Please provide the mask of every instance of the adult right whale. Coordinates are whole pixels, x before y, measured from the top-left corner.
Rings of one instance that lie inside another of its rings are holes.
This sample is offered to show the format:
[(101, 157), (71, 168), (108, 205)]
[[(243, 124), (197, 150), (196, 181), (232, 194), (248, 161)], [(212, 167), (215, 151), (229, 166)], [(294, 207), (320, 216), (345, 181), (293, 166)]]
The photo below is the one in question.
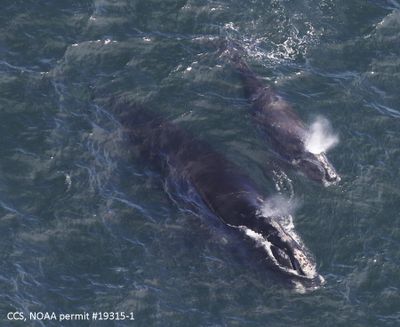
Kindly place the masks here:
[(260, 190), (259, 186), (236, 165), (212, 148), (208, 143), (198, 140), (192, 135), (174, 123), (163, 119), (148, 110), (121, 101), (113, 106), (113, 110), (121, 123), (125, 136), (135, 147), (140, 156), (155, 164), (162, 171), (164, 176), (172, 176), (176, 180), (189, 185), (195, 190), (209, 210), (218, 217), (228, 227), (255, 245), (257, 252), (261, 250), (266, 261), (271, 267), (288, 276), (307, 282), (316, 287), (323, 283), (323, 279), (317, 272), (315, 262), (298, 235), (293, 230), (282, 223), (282, 217), (275, 213), (267, 213), (264, 206), (269, 203), (265, 195)]
[(262, 79), (254, 73), (243, 59), (239, 53), (244, 51), (238, 44), (231, 41), (225, 41), (222, 48), (228, 56), (237, 72), (239, 73), (244, 85), (245, 94), (252, 105), (252, 115), (257, 123), (266, 134), (273, 148), (279, 155), (293, 166), (297, 168), (311, 179), (321, 182), (325, 185), (333, 184), (342, 180), (324, 152), (314, 153), (307, 148), (307, 140), (310, 135), (310, 132), (288, 102), (286, 101), (276, 93), (272, 86), (268, 86), (263, 83)]

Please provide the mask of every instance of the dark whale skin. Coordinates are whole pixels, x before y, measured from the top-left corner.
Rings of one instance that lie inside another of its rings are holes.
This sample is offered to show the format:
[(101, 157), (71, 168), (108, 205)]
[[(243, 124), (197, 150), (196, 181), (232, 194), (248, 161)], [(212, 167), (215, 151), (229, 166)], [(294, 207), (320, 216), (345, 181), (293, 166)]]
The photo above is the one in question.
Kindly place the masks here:
[(266, 135), (269, 142), (277, 153), (290, 164), (299, 170), (311, 179), (327, 185), (338, 183), (341, 179), (333, 166), (327, 158), (325, 153), (314, 154), (307, 150), (305, 142), (309, 134), (308, 129), (297, 114), (290, 104), (277, 94), (272, 86), (266, 85), (264, 81), (251, 70), (240, 54), (243, 50), (238, 44), (230, 41), (226, 41), (223, 46), (224, 52), (229, 59), (242, 80), (244, 89), (244, 94), (251, 104), (251, 113), (255, 122), (262, 130)]
[[(306, 268), (315, 265), (310, 255), (304, 246), (287, 233), (275, 217), (267, 217), (263, 216), (260, 209), (264, 203), (265, 195), (260, 190), (259, 186), (253, 181), (236, 165), (217, 152), (206, 142), (197, 140), (188, 132), (173, 123), (161, 119), (145, 109), (127, 104), (118, 105), (118, 114), (125, 134), (130, 142), (136, 146), (141, 157), (152, 162), (162, 170), (167, 173), (172, 170), (193, 186), (207, 207), (225, 224), (233, 228), (254, 242), (264, 241), (270, 243), (271, 250), (264, 249), (264, 255), (269, 265), (274, 269), (294, 278), (313, 280), (321, 280), (320, 276), (315, 273), (309, 274)], [(257, 249), (263, 246), (256, 244)]]

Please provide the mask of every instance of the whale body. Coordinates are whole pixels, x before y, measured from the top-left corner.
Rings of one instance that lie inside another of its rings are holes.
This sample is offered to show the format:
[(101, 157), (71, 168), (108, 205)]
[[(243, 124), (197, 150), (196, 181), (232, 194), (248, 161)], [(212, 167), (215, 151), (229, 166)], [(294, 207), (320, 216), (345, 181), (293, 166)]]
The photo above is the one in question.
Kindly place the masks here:
[(124, 131), (129, 139), (138, 148), (140, 156), (155, 163), (167, 175), (172, 171), (180, 178), (190, 183), (213, 214), (218, 217), (225, 225), (234, 230), (256, 247), (262, 250), (267, 263), (273, 268), (286, 275), (319, 283), (324, 279), (317, 273), (314, 260), (300, 239), (280, 224), (278, 217), (266, 216), (261, 209), (264, 204), (265, 195), (260, 191), (260, 187), (244, 173), (239, 167), (217, 152), (208, 143), (196, 139), (189, 133), (173, 123), (159, 118), (147, 110), (126, 104), (120, 104), (117, 111)]
[(261, 78), (254, 73), (243, 59), (239, 53), (243, 51), (237, 43), (227, 41), (224, 45), (225, 52), (230, 59), (234, 67), (239, 74), (243, 82), (245, 94), (252, 106), (252, 115), (257, 125), (261, 127), (273, 148), (279, 155), (293, 166), (297, 168), (309, 178), (323, 183), (327, 185), (339, 182), (341, 178), (340, 177), (324, 152), (316, 153), (312, 153), (307, 149), (306, 142), (310, 132), (289, 103), (276, 93), (272, 86), (265, 85)]

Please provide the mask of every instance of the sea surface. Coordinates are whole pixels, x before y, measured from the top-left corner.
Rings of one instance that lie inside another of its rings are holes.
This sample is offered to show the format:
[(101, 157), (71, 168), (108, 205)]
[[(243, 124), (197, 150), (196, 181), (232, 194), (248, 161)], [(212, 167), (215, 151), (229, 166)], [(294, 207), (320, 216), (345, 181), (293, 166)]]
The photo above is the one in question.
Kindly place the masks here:
[[(400, 3), (395, 0), (124, 0), (2, 0), (0, 15), (0, 326), (238, 326), (361, 327), (400, 326)], [(137, 155), (123, 136), (120, 124), (110, 104), (117, 97), (139, 103), (182, 126), (236, 163), (272, 197), (279, 195), (296, 203), (292, 213), (296, 230), (316, 259), (318, 271), (327, 281), (320, 289), (302, 292), (257, 260), (251, 250), (217, 227), (209, 213), (195, 212), (187, 206), (184, 196), (171, 191), (164, 175)], [(343, 179), (338, 185), (325, 187), (309, 180), (294, 170), (269, 164), (275, 154), (252, 123), (241, 80), (221, 51), (220, 42), (229, 38), (242, 46), (244, 59), (269, 84), (274, 86), (309, 125), (324, 116), (340, 142), (327, 154)], [(67, 313), (120, 312), (131, 313), (135, 320), (83, 321), (29, 320), (31, 312)], [(28, 321), (12, 321), (6, 318), (8, 312), (21, 312)]]

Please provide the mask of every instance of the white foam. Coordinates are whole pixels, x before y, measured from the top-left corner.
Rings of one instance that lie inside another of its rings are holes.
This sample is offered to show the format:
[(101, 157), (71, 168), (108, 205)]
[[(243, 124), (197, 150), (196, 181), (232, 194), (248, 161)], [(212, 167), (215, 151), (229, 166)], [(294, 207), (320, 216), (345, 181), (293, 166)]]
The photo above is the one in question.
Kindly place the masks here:
[(72, 179), (70, 174), (66, 173), (65, 176), (65, 183), (67, 186), (67, 191), (69, 191), (72, 185)]
[(317, 290), (323, 285), (326, 283), (325, 279), (320, 275), (317, 276), (319, 282), (313, 285), (306, 285), (297, 280), (292, 280), (292, 282), (294, 286), (294, 291), (299, 294), (304, 294)]
[(224, 26), (224, 29), (227, 30), (231, 30), (236, 32), (239, 31), (239, 27), (234, 24), (233, 22), (228, 22), (230, 23), (226, 23)]
[(305, 23), (306, 34), (302, 33), (293, 25), (286, 27), (287, 32), (283, 42), (277, 43), (274, 42), (268, 38), (262, 37), (254, 39), (254, 36), (248, 37), (245, 36), (243, 42), (244, 42), (243, 47), (246, 51), (249, 57), (258, 58), (261, 64), (269, 68), (273, 65), (274, 67), (278, 63), (290, 62), (306, 55), (309, 47), (318, 41), (318, 36), (314, 27), (309, 23)]
[(311, 125), (310, 129), (305, 141), (305, 146), (308, 151), (314, 154), (318, 154), (326, 152), (330, 149), (337, 145), (339, 141), (338, 135), (334, 133), (331, 126), (329, 122), (326, 118), (319, 116)]

